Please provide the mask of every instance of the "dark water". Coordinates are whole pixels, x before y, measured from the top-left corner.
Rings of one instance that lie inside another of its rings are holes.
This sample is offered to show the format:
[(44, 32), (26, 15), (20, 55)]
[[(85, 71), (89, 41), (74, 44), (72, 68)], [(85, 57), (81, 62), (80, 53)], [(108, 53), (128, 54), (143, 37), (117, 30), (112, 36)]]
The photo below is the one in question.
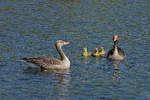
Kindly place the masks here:
[[(90, 99), (107, 100), (150, 100), (150, 56), (149, 52), (150, 42), (150, 1), (146, 0), (25, 0), (1, 0), (0, 3), (0, 100), (86, 100)], [(56, 40), (59, 39), (69, 41), (70, 45), (63, 47), (64, 50), (71, 62), (71, 66), (70, 70), (64, 71), (65, 74), (48, 73), (38, 72), (38, 68), (21, 61), (19, 59), (26, 57), (55, 57), (60, 58), (54, 46)], [(118, 33), (119, 39), (119, 45), (123, 48), (126, 53), (126, 60), (117, 64), (119, 62), (114, 62), (108, 61), (105, 57), (96, 59), (92, 57), (85, 59), (81, 56), (83, 47), (88, 47), (88, 51), (94, 51), (95, 46), (96, 47), (104, 46), (107, 52), (112, 46), (112, 36)], [(120, 70), (113, 70), (117, 66)]]

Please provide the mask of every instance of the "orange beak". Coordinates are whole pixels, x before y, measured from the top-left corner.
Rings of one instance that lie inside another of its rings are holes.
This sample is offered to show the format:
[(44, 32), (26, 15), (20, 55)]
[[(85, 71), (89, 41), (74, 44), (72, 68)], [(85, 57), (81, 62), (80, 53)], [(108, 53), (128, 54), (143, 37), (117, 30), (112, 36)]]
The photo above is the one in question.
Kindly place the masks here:
[(68, 45), (70, 43), (68, 42), (64, 42), (64, 45)]
[(118, 40), (118, 36), (116, 35), (114, 35), (113, 39), (114, 41)]

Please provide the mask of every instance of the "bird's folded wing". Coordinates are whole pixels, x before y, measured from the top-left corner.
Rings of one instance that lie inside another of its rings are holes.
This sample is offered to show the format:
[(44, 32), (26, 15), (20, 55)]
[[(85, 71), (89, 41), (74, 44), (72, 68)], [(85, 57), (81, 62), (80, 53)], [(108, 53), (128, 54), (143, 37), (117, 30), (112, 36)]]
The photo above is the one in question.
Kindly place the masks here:
[(25, 58), (22, 60), (24, 60), (31, 63), (35, 64), (39, 66), (47, 66), (54, 65), (58, 65), (62, 63), (62, 61), (55, 58)]

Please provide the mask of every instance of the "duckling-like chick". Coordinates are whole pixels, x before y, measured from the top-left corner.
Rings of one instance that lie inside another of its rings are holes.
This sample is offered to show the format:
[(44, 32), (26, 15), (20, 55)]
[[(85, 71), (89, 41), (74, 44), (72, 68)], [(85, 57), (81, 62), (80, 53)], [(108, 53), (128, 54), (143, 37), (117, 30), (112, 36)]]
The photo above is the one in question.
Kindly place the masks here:
[(82, 55), (86, 57), (89, 56), (93, 55), (92, 54), (92, 52), (88, 52), (87, 49), (87, 48), (83, 48), (83, 54)]
[(100, 51), (99, 54), (100, 56), (104, 56), (106, 52), (105, 53), (104, 47), (100, 47)]
[(99, 56), (98, 48), (95, 48), (95, 51), (92, 55), (95, 57)]

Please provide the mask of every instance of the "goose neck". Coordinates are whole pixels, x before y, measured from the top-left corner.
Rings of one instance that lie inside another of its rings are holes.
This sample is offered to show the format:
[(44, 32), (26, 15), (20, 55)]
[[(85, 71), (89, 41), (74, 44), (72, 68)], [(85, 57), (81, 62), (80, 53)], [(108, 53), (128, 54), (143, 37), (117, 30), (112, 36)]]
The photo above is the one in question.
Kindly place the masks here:
[(118, 54), (118, 40), (117, 40), (115, 41), (114, 42), (114, 54)]
[(65, 54), (62, 49), (62, 46), (56, 44), (56, 48), (58, 52), (61, 57), (61, 60), (65, 60), (67, 58)]
[(114, 42), (114, 48), (116, 48), (117, 50), (118, 46), (118, 40), (117, 40), (115, 41)]

